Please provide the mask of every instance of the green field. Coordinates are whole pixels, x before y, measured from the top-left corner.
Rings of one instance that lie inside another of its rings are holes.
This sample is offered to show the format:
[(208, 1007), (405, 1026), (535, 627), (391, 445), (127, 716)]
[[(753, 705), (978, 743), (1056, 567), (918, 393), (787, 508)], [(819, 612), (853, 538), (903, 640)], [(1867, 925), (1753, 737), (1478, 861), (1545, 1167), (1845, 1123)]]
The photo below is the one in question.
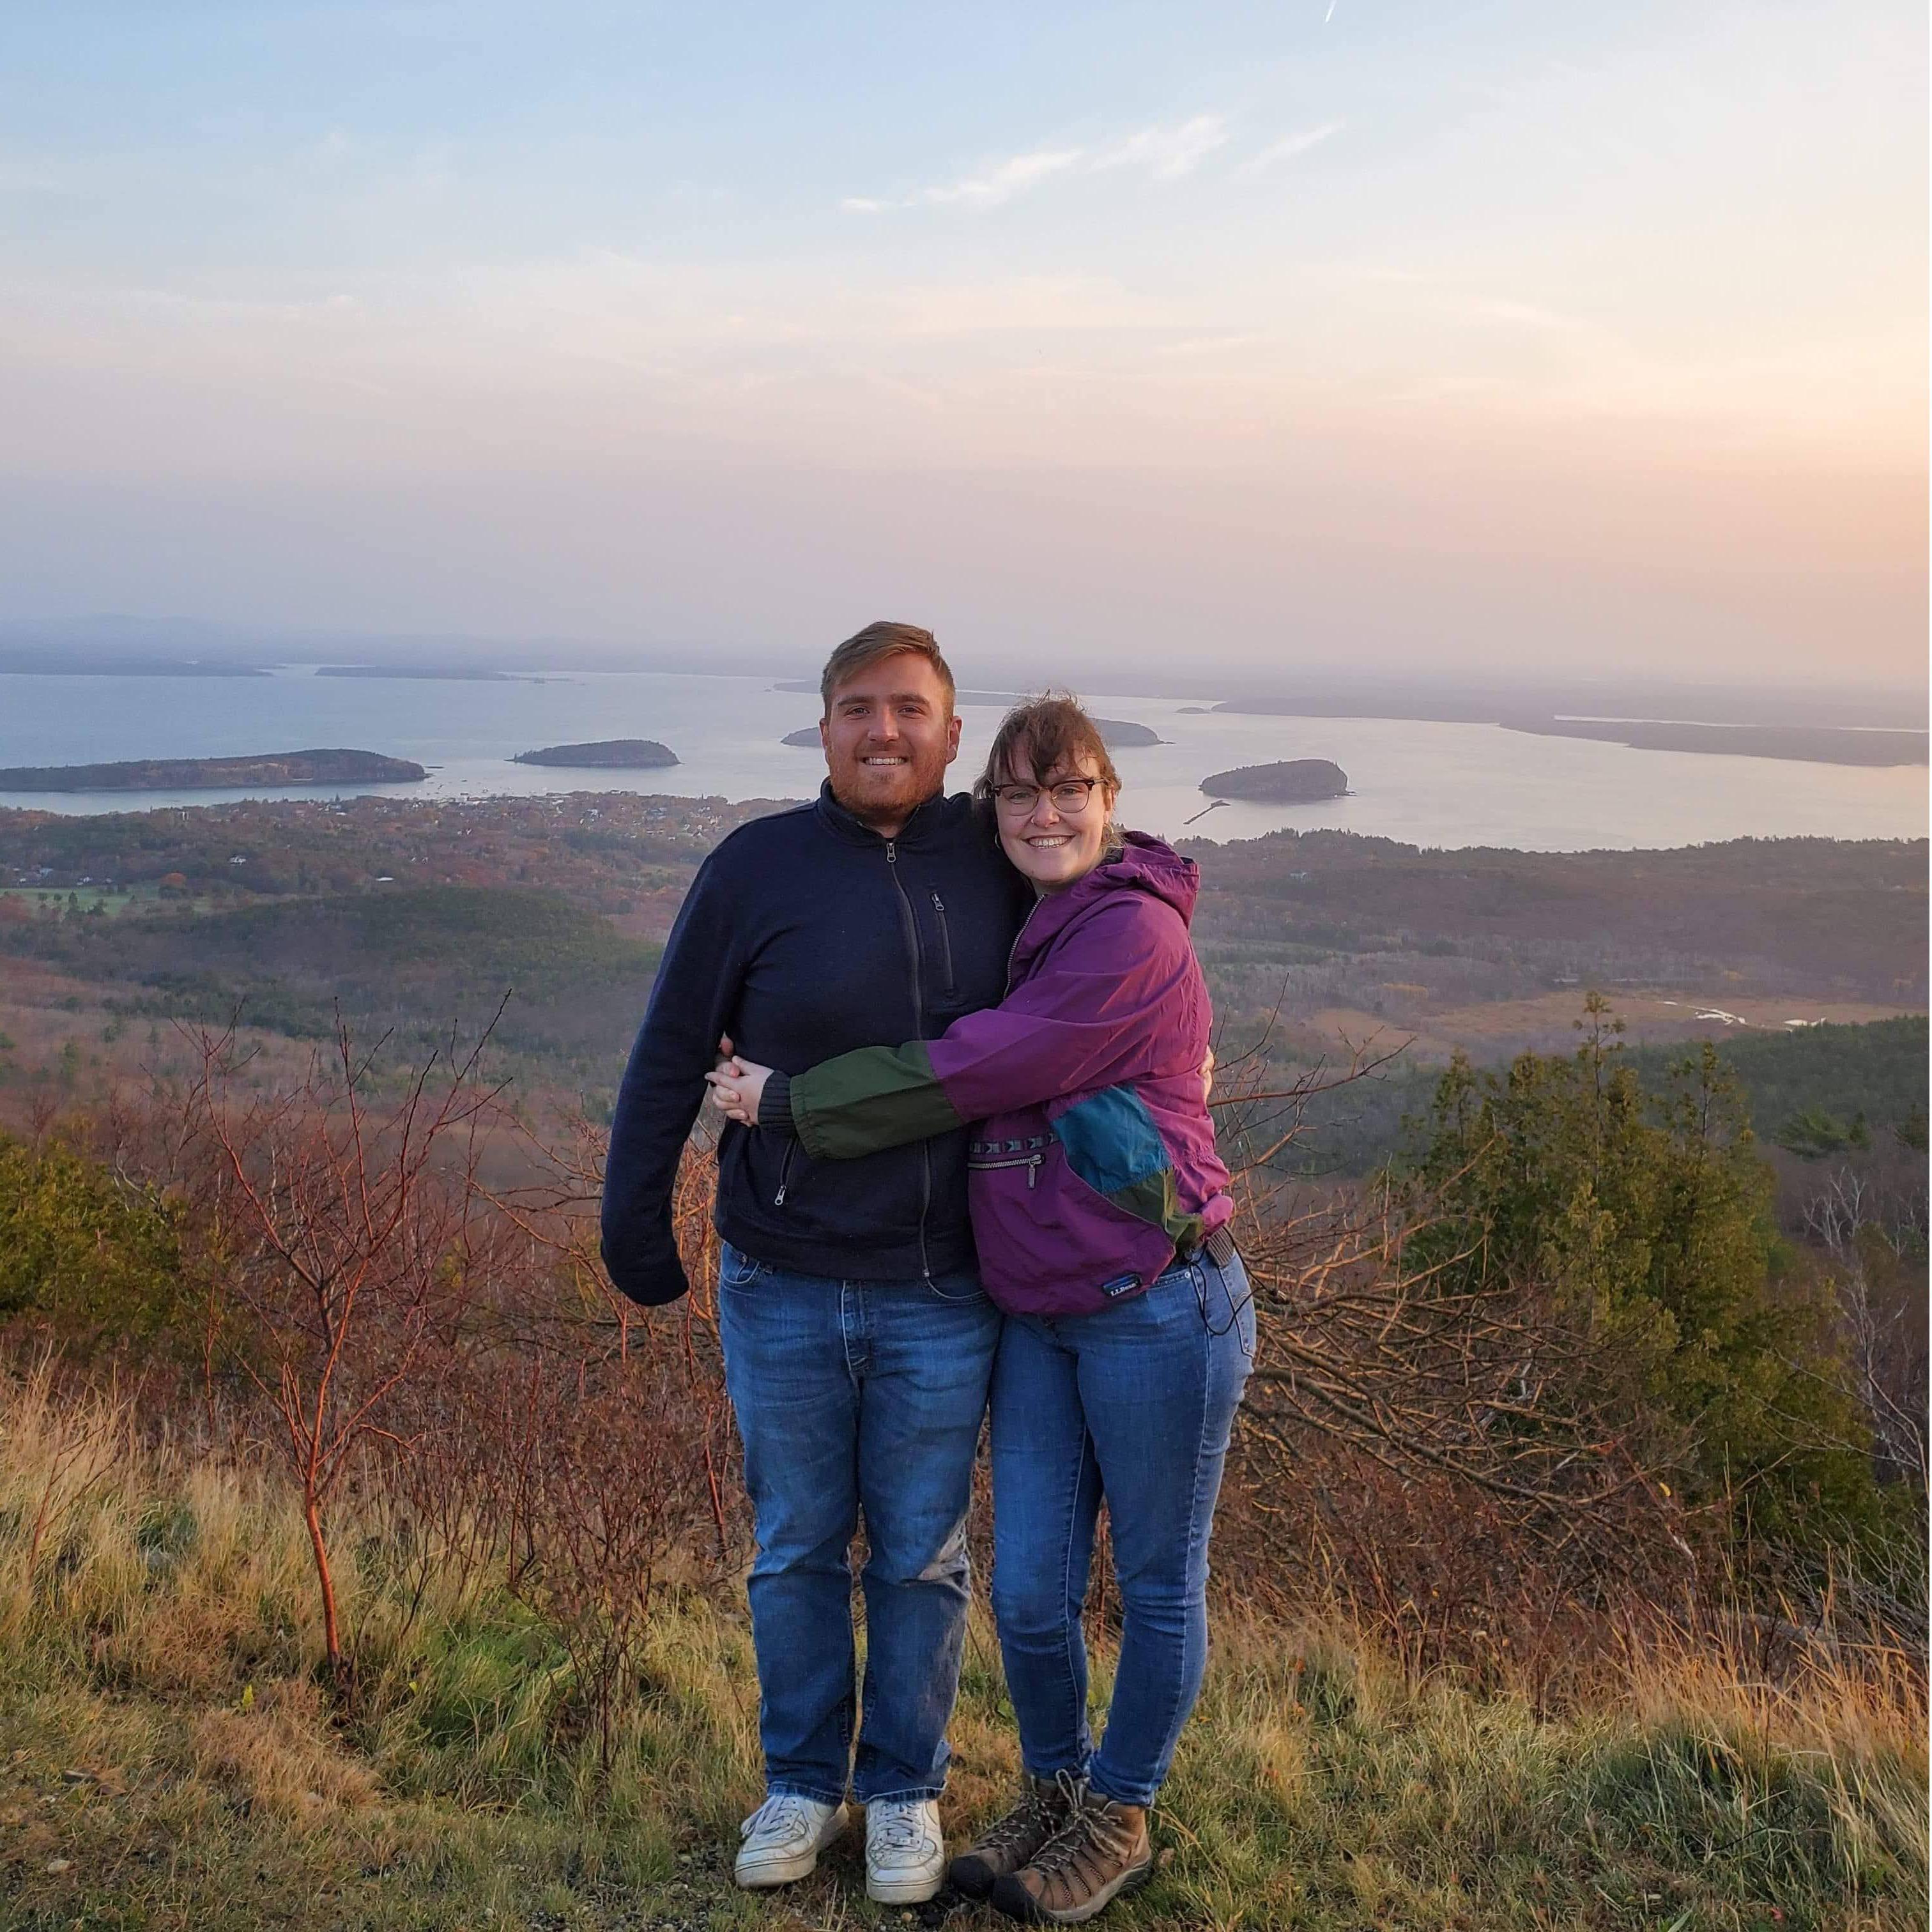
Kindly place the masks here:
[(218, 902), (206, 894), (163, 897), (153, 885), (143, 884), (109, 890), (92, 887), (0, 886), (0, 900), (13, 899), (26, 902), (37, 913), (50, 903), (61, 911), (77, 908), (81, 914), (116, 917), (133, 912), (147, 913), (161, 911), (186, 914), (205, 914), (212, 910)]

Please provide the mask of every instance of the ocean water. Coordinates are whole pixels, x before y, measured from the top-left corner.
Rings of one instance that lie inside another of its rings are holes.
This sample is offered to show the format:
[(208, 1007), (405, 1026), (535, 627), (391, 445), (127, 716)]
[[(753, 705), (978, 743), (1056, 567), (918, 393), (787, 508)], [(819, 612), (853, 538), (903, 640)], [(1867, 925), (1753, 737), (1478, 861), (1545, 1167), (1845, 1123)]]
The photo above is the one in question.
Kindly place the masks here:
[[(413, 759), (433, 769), (427, 782), (406, 785), (80, 794), (0, 793), (0, 805), (82, 813), (217, 802), (246, 796), (485, 796), (608, 790), (735, 799), (808, 796), (824, 773), (820, 754), (777, 742), (818, 716), (814, 694), (777, 691), (768, 679), (646, 672), (573, 674), (537, 683), (320, 678), (300, 666), (254, 680), (0, 675), (0, 765), (48, 765), (346, 746)], [(1345, 829), (1430, 847), (1495, 846), (1546, 850), (1672, 847), (1742, 836), (1918, 837), (1928, 832), (1927, 768), (1870, 769), (1629, 748), (1464, 724), (1186, 712), (1215, 701), (1093, 693), (1088, 700), (1100, 715), (1144, 723), (1171, 742), (1115, 754), (1124, 782), (1123, 821), (1163, 835), (1246, 838), (1281, 827)], [(1331, 759), (1349, 776), (1349, 796), (1310, 805), (1226, 804), (1208, 812), (1199, 779), (1230, 767), (1304, 757)], [(662, 770), (609, 773), (517, 765), (511, 754), (552, 743), (634, 736), (665, 742), (682, 762)], [(1000, 710), (964, 706), (964, 733), (954, 777), (962, 789), (977, 771)]]

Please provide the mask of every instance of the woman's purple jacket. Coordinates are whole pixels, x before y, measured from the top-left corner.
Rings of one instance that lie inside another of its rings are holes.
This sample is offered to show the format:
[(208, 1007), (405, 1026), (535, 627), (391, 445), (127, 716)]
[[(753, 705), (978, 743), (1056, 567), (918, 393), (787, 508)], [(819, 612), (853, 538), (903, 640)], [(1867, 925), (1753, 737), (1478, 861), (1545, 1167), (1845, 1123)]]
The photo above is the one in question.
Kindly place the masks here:
[(991, 1298), (1007, 1312), (1054, 1316), (1093, 1313), (1139, 1291), (1231, 1217), (1228, 1172), (1216, 1154), (1202, 1077), (1211, 1027), (1210, 1001), (1187, 932), (1198, 890), (1198, 868), (1154, 837), (1129, 832), (1122, 851), (1063, 890), (1041, 897), (1015, 943), (1004, 1001), (957, 1021), (940, 1039), (850, 1052), (794, 1076), (770, 1076), (760, 1108), (760, 1126), (791, 1129), (814, 1159), (848, 1159), (970, 1124), (968, 1196), (982, 1276)]

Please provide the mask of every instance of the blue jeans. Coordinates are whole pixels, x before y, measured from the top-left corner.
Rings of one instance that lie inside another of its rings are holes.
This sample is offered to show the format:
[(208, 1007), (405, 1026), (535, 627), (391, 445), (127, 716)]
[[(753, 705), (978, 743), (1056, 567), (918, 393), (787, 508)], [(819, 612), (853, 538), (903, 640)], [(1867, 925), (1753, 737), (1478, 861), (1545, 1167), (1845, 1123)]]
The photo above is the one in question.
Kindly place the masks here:
[[(728, 1384), (742, 1441), (757, 1547), (748, 1587), (768, 1788), (836, 1803), (850, 1786), (860, 1799), (937, 1796), (950, 1756), (944, 1735), (956, 1695), (969, 1597), (965, 1528), (974, 1460), (1001, 1318), (970, 1272), (883, 1283), (805, 1276), (767, 1267), (726, 1244), (721, 1255), (719, 1310)], [(862, 1576), (868, 1641), (862, 1702), (856, 1696), (850, 1550), (862, 1511), (871, 1551)]]
[[(1150, 1804), (1167, 1773), (1180, 1732), (1196, 1700), (1207, 1658), (1207, 1547), (1230, 1432), (1254, 1354), (1254, 1315), (1246, 1277), (1238, 1256), (1224, 1269), (1204, 1254), (1168, 1270), (1138, 1298), (1086, 1316), (1051, 1319), (1009, 1316), (1000, 1342), (991, 1396), (995, 1561), (992, 1598), (1026, 1770), (1037, 1776), (1082, 1773), (1102, 1795), (1132, 1805)], [(1112, 1702), (1100, 1750), (1094, 1752), (1087, 1720), (1088, 1668), (1082, 1625), (1099, 1504), (1106, 1498), (1124, 1624)]]

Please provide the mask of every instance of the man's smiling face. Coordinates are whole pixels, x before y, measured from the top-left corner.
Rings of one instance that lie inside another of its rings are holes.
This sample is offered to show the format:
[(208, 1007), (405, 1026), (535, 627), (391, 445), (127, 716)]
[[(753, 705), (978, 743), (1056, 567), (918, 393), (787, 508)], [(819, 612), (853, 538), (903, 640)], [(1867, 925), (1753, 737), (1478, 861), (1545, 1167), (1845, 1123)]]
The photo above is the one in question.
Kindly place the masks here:
[(904, 652), (879, 660), (834, 690), (820, 728), (833, 795), (853, 815), (886, 837), (895, 836), (914, 809), (942, 790), (946, 768), (957, 755), (961, 727), (932, 664), (916, 652)]

